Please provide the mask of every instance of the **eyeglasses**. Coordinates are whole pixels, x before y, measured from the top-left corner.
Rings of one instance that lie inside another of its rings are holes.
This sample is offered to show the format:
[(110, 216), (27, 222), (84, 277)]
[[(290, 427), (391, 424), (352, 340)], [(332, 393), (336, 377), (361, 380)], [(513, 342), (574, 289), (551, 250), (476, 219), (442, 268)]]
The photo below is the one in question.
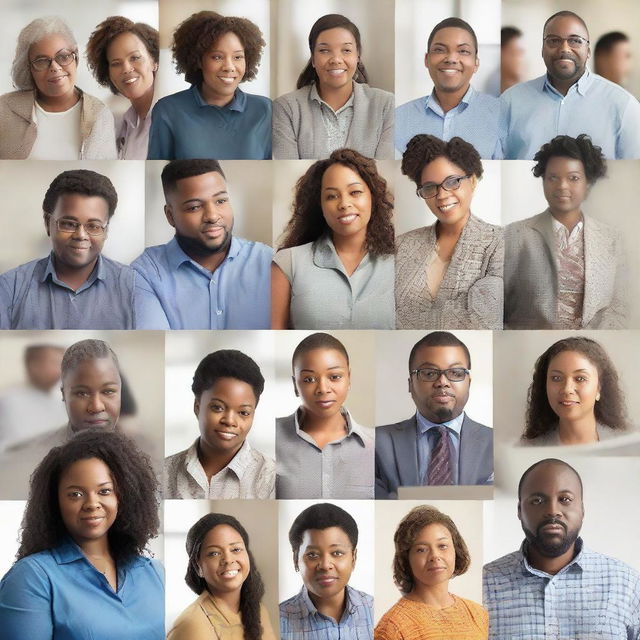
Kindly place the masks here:
[(566, 41), (571, 49), (575, 49), (577, 50), (590, 43), (590, 41), (579, 36), (571, 36), (567, 38), (563, 38), (553, 35), (549, 35), (543, 38), (543, 42), (550, 48), (555, 49), (561, 46)]
[(58, 231), (64, 233), (74, 233), (82, 226), (89, 236), (100, 236), (105, 233), (109, 223), (103, 225), (97, 222), (80, 223), (72, 220), (62, 218), (60, 219), (55, 219), (54, 222)]
[(462, 367), (456, 367), (443, 370), (428, 368), (417, 369), (410, 371), (410, 375), (415, 374), (418, 380), (425, 382), (434, 382), (440, 378), (444, 374), (447, 379), (452, 382), (460, 382), (465, 379), (466, 375), (470, 374), (470, 370)]
[(77, 54), (66, 50), (58, 51), (53, 58), (45, 56), (38, 57), (30, 62), (31, 66), (38, 71), (45, 71), (49, 69), (54, 60), (59, 66), (64, 67), (68, 66), (77, 60)]
[(459, 176), (448, 176), (444, 181), (439, 184), (433, 183), (426, 183), (422, 185), (416, 190), (416, 194), (420, 197), (426, 200), (436, 196), (440, 187), (444, 188), (447, 191), (454, 191), (460, 188), (461, 182), (463, 180), (471, 177), (471, 173), (467, 175)]

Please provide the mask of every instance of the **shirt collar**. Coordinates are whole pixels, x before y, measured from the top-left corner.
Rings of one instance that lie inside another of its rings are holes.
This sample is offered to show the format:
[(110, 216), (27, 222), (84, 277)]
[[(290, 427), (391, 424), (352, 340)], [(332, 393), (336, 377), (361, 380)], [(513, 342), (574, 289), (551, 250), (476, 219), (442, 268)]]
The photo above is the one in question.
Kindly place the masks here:
[[(298, 595), (299, 601), (301, 605), (300, 612), (303, 616), (310, 617), (308, 616), (323, 615), (317, 609), (311, 600), (309, 596), (307, 588), (303, 585)], [(357, 609), (356, 603), (354, 601), (354, 595), (358, 594), (347, 584), (345, 597), (346, 601), (345, 608), (345, 614), (340, 622), (344, 621), (347, 614), (354, 614)]]
[[(70, 564), (77, 561), (83, 561), (88, 565), (92, 566), (87, 559), (80, 548), (70, 536), (66, 534), (61, 544), (51, 550), (51, 554), (59, 565), (64, 564)], [(146, 560), (140, 556), (134, 556), (125, 564), (129, 568), (145, 563)], [(118, 572), (121, 570), (119, 566)]]
[(324, 105), (337, 115), (348, 108), (353, 106), (354, 103), (355, 87), (354, 83), (352, 83), (352, 92), (349, 98), (345, 104), (341, 107), (339, 109), (335, 110), (320, 97), (317, 87), (314, 82), (311, 86), (309, 97), (310, 99), (315, 101), (322, 105)]
[[(253, 459), (251, 453), (252, 449), (246, 438), (241, 447), (233, 458), (219, 473), (228, 469), (232, 471), (239, 479), (242, 478), (247, 469), (253, 464)], [(204, 471), (200, 462), (197, 449), (199, 438), (197, 438), (187, 451), (186, 458), (186, 468), (192, 476), (194, 475), (191, 470), (194, 466), (201, 469), (203, 474)]]
[[(574, 85), (579, 94), (584, 96), (593, 82), (593, 76), (586, 67), (583, 74), (580, 78), (569, 90), (570, 92)], [(560, 92), (553, 86), (549, 78), (548, 74), (545, 74), (544, 79), (543, 88), (556, 94), (564, 98)]]
[(244, 92), (237, 88), (234, 94), (234, 97), (230, 103), (221, 107), (208, 104), (204, 99), (197, 85), (193, 84), (191, 87), (192, 94), (198, 107), (206, 107), (243, 112), (245, 111), (247, 102), (247, 96)]
[[(322, 268), (336, 269), (348, 276), (340, 259), (336, 252), (334, 244), (328, 232), (315, 241), (313, 247), (313, 261), (316, 266)], [(368, 252), (357, 267), (365, 266), (370, 259)]]
[[(356, 436), (356, 439), (364, 448), (365, 444), (365, 437), (362, 428), (356, 423), (352, 419), (348, 410), (344, 407), (341, 408), (341, 413), (345, 419), (347, 427), (347, 433), (345, 437)], [(299, 416), (300, 408), (294, 414), (294, 422), (296, 434), (307, 441), (310, 437), (303, 431), (300, 425)]]
[[(178, 242), (175, 236), (167, 244), (167, 258), (170, 268), (174, 271), (178, 269), (180, 265), (186, 262), (193, 264), (197, 268), (201, 270), (204, 269), (203, 267), (193, 260), (183, 251)], [(232, 236), (230, 247), (224, 261), (229, 260), (233, 260), (238, 254), (241, 248), (241, 244), (235, 236)]]
[(436, 423), (432, 422), (425, 417), (418, 411), (416, 413), (416, 417), (419, 434), (423, 434), (432, 429), (436, 429), (443, 425), (460, 437), (462, 425), (465, 416), (464, 411), (458, 416), (452, 420), (441, 423)]
[[(434, 88), (430, 94), (425, 97), (425, 110), (430, 109), (439, 115), (445, 115), (437, 99)], [(459, 108), (461, 104), (465, 104), (465, 108), (471, 103), (477, 94), (477, 93), (470, 84), (467, 91), (461, 99), (459, 104), (455, 108), (455, 109)]]
[[(89, 277), (81, 287), (81, 288), (85, 288), (93, 283), (96, 279), (105, 280), (105, 269), (102, 257), (99, 253), (96, 264)], [(49, 255), (46, 268), (41, 279), (41, 282), (45, 282), (49, 278), (55, 283), (63, 286), (67, 286), (59, 279), (55, 270), (53, 258), (53, 250)]]
[[(580, 570), (589, 570), (588, 557), (588, 552), (584, 547), (582, 537), (577, 537), (575, 544), (575, 548), (577, 552), (573, 559), (559, 571), (556, 575), (569, 571), (571, 567), (575, 565)], [(522, 569), (523, 574), (531, 574), (540, 577), (553, 578), (554, 576), (531, 566), (527, 557), (527, 550), (528, 544), (526, 540), (522, 544), (520, 550), (523, 562)]]

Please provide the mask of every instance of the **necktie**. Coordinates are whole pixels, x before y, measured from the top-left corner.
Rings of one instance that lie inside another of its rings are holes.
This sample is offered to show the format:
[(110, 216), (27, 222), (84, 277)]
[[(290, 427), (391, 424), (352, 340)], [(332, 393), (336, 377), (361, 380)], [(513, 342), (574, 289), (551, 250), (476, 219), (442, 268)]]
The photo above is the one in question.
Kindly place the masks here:
[(451, 461), (451, 443), (448, 434), (448, 429), (444, 426), (437, 427), (438, 434), (438, 438), (430, 459), (426, 480), (426, 485), (449, 485), (453, 484), (453, 477)]

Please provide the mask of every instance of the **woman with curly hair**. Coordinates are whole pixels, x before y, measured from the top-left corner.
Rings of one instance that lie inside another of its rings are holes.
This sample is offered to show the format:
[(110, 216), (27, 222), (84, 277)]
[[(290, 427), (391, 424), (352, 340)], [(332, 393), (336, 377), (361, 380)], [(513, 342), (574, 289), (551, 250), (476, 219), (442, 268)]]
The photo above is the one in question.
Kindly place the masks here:
[(586, 134), (574, 138), (564, 135), (558, 136), (540, 148), (534, 157), (533, 175), (542, 178), (544, 194), (548, 207), (543, 213), (508, 225), (505, 230), (505, 326), (512, 329), (618, 329), (627, 327), (627, 318), (625, 250), (618, 230), (583, 213), (582, 207), (593, 185), (606, 174), (606, 161), (600, 147), (594, 145)]
[(432, 506), (425, 505), (413, 508), (399, 524), (394, 536), (395, 550), (393, 565), (394, 582), (403, 596), (380, 620), (374, 631), (374, 640), (488, 640), (489, 620), (487, 611), (479, 604), (457, 596), (449, 592), (449, 580), (464, 573), (469, 569), (471, 558), (465, 542), (451, 518)]
[(536, 361), (532, 382), (529, 388), (525, 430), (520, 443), (526, 445), (552, 446), (591, 443), (611, 438), (628, 429), (624, 397), (616, 370), (606, 351), (598, 342), (586, 337), (570, 337), (558, 341), (549, 347)]
[(308, 40), (311, 58), (297, 80), (297, 90), (280, 97), (274, 102), (273, 127), (274, 159), (325, 158), (334, 150), (344, 147), (352, 148), (367, 157), (393, 158), (393, 126), (394, 94), (368, 86), (367, 72), (360, 58), (362, 49), (360, 33), (356, 25), (343, 15), (329, 14), (318, 19), (311, 28)]
[(436, 219), (436, 223), (407, 232), (399, 237), (396, 261), (395, 297), (397, 310), (396, 323), (398, 329), (501, 329), (503, 310), (503, 229), (478, 218), (471, 213), (471, 204), (476, 186), (484, 173), (479, 153), (472, 145), (456, 136), (446, 143), (433, 135), (418, 134), (410, 140), (403, 155), (401, 169), (416, 185), (416, 192)]
[(184, 74), (191, 88), (160, 99), (153, 109), (148, 154), (148, 159), (210, 158), (215, 159), (270, 159), (272, 106), (269, 98), (246, 93), (239, 89), (239, 83), (255, 79), (265, 43), (260, 29), (248, 19), (237, 17), (225, 17), (213, 11), (201, 11), (192, 15), (180, 24), (174, 32), (172, 49), (177, 71)]
[(116, 140), (119, 158), (145, 160), (147, 156), (149, 133), (151, 122), (151, 109), (154, 93), (154, 83), (159, 61), (159, 38), (157, 30), (144, 23), (136, 23), (122, 16), (111, 16), (99, 24), (90, 37), (87, 46), (88, 65), (98, 83), (102, 86), (109, 87), (112, 93), (121, 95), (130, 101), (131, 106), (124, 114), (121, 121), (117, 127)]
[(350, 149), (338, 149), (327, 159), (314, 163), (296, 183), (293, 206), (293, 211), (272, 266), (272, 329), (394, 329), (393, 279), (394, 275), (394, 234), (392, 222), (393, 205), (386, 181), (378, 174), (375, 162)]
[(79, 433), (65, 444), (51, 450), (32, 474), (29, 496), (22, 523), (21, 541), (16, 562), (0, 583), (0, 640), (27, 638), (31, 640), (109, 640), (116, 637), (123, 640), (161, 640), (164, 636), (164, 591), (161, 565), (144, 554), (148, 541), (158, 534), (158, 485), (149, 460), (125, 435), (93, 427)]
[(67, 24), (56, 15), (32, 20), (19, 34), (11, 72), (13, 83), (17, 90), (0, 96), (0, 159), (76, 160), (81, 159), (113, 159), (117, 158), (113, 116), (107, 107), (98, 99), (82, 91), (75, 85), (78, 61), (78, 47), (74, 36)]
[(264, 585), (249, 546), (249, 537), (243, 526), (232, 516), (219, 513), (209, 513), (196, 522), (187, 533), (186, 548), (189, 559), (185, 582), (200, 597), (182, 612), (167, 635), (167, 640), (211, 640), (218, 638), (225, 640), (276, 640), (265, 606), (261, 602), (264, 592)]

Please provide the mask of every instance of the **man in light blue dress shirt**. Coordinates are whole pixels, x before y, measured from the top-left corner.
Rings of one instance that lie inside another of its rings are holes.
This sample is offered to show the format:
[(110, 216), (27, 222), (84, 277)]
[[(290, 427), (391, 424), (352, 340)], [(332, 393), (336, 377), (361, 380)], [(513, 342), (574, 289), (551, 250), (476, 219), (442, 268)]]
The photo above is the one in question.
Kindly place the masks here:
[(458, 135), (474, 146), (482, 158), (502, 158), (499, 136), (499, 119), (500, 103), (498, 98), (475, 91), (469, 84), (479, 65), (477, 37), (471, 26), (463, 20), (451, 16), (436, 25), (429, 36), (425, 58), (425, 65), (434, 84), (432, 93), (399, 106), (395, 111), (395, 147), (403, 154), (410, 139), (417, 134), (430, 134), (446, 141)]
[(224, 174), (217, 160), (193, 159), (171, 161), (162, 171), (162, 182), (166, 201), (165, 214), (169, 223), (175, 230), (175, 237), (167, 244), (147, 248), (131, 265), (138, 274), (136, 292), (136, 329), (266, 329), (270, 327), (270, 271), (273, 251), (269, 246), (232, 236), (234, 218)]
[(501, 134), (504, 157), (508, 159), (531, 159), (543, 144), (562, 133), (576, 138), (581, 133), (588, 134), (596, 145), (600, 146), (608, 159), (640, 158), (640, 104), (637, 99), (621, 87), (587, 70), (586, 63), (590, 56), (589, 34), (583, 19), (571, 11), (560, 11), (549, 18), (543, 28), (542, 56), (548, 72), (543, 76), (514, 86), (501, 95)]

